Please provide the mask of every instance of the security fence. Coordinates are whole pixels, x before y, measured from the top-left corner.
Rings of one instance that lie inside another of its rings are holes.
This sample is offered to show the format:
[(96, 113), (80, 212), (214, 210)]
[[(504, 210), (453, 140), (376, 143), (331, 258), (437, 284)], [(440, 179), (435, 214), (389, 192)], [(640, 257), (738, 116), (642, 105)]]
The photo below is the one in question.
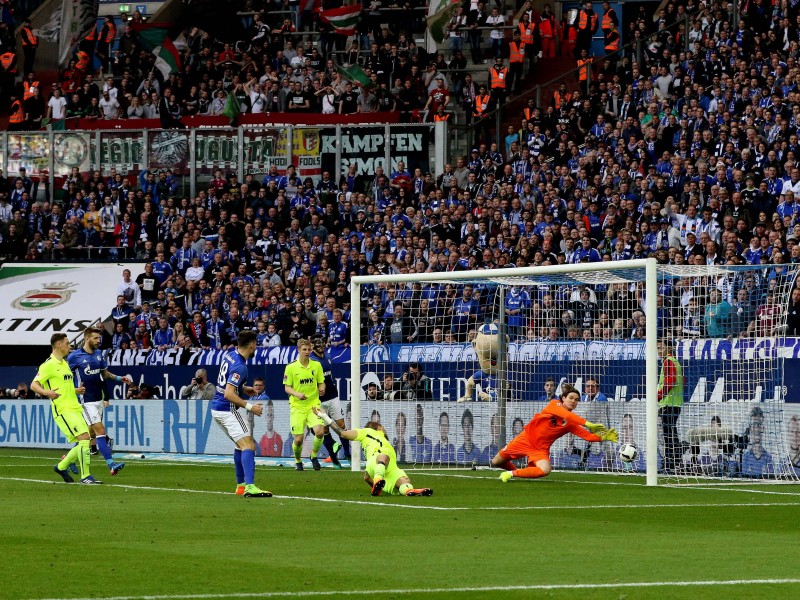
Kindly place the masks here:
[(0, 165), (6, 173), (17, 173), (23, 167), (34, 182), (33, 201), (58, 201), (64, 196), (66, 178), (75, 167), (82, 173), (99, 170), (105, 178), (114, 170), (128, 180), (132, 187), (137, 187), (136, 178), (145, 171), (157, 173), (170, 169), (180, 183), (175, 196), (192, 196), (220, 170), (227, 176), (235, 173), (242, 183), (248, 174), (263, 176), (273, 164), (282, 172), (292, 164), (301, 178), (312, 177), (315, 181), (326, 170), (336, 182), (354, 164), (359, 174), (371, 174), (380, 165), (388, 176), (401, 161), (412, 175), (415, 169), (441, 172), (443, 157), (435, 154), (434, 124), (376, 124), (370, 125), (303, 126), (278, 126), (168, 130), (154, 129), (124, 130), (0, 132)]

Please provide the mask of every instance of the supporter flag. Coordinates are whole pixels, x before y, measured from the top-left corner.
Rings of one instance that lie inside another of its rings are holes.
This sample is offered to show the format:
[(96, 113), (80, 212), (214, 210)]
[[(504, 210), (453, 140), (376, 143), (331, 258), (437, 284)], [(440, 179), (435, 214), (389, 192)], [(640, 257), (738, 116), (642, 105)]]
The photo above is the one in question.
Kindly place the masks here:
[(66, 131), (66, 119), (57, 119), (43, 118), (41, 122), (42, 128), (45, 129), (55, 131)]
[(138, 36), (138, 40), (145, 49), (152, 51), (157, 47), (162, 45), (168, 36), (169, 30), (173, 27), (173, 23), (163, 22), (129, 22), (130, 27)]
[(48, 22), (38, 28), (34, 29), (34, 33), (43, 40), (58, 43), (58, 61), (60, 65), (66, 64), (73, 52), (74, 46), (88, 34), (91, 29), (97, 25), (99, 0), (64, 0), (49, 3), (43, 9), (52, 8)]
[(156, 57), (155, 66), (162, 74), (165, 80), (169, 78), (170, 74), (179, 70), (180, 66), (180, 55), (175, 45), (169, 38), (165, 38), (161, 45), (154, 48), (153, 53)]
[(223, 115), (229, 118), (231, 125), (233, 125), (236, 118), (240, 111), (239, 103), (237, 99), (233, 93), (229, 93), (227, 97), (226, 103), (223, 111)]
[(362, 9), (361, 3), (349, 6), (344, 6), (328, 10), (323, 9), (320, 13), (321, 19), (333, 26), (335, 33), (342, 35), (355, 35), (357, 22)]
[(431, 7), (431, 14), (425, 18), (430, 34), (437, 43), (442, 43), (446, 34), (446, 28), (451, 18), (461, 4), (458, 0), (439, 0), (438, 7), (433, 1)]
[(138, 39), (144, 48), (151, 51), (156, 57), (155, 67), (161, 72), (165, 79), (173, 72), (180, 69), (180, 55), (174, 43), (167, 35), (173, 23), (135, 23), (131, 22), (129, 27), (138, 34)]
[(348, 67), (336, 66), (337, 71), (342, 78), (366, 89), (373, 87), (373, 84), (366, 73), (357, 63)]

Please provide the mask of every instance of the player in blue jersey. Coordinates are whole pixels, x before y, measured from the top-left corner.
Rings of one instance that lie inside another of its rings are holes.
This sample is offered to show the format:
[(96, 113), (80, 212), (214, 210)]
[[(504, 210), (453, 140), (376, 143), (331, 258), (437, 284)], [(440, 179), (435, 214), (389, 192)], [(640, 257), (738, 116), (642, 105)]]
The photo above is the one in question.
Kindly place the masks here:
[(67, 361), (77, 384), (85, 390), (82, 397), (83, 416), (92, 433), (96, 440), (97, 450), (104, 458), (110, 470), (111, 476), (115, 475), (124, 467), (126, 463), (114, 461), (103, 422), (104, 408), (110, 403), (105, 392), (104, 380), (113, 380), (131, 385), (133, 381), (130, 376), (119, 376), (110, 372), (99, 348), (102, 340), (102, 334), (100, 329), (91, 326), (84, 331), (84, 343), (82, 347), (71, 352), (67, 357)]
[[(338, 390), (332, 375), (332, 365), (325, 355), (325, 338), (321, 335), (315, 335), (312, 339), (312, 351), (310, 355), (310, 359), (320, 363), (325, 381), (325, 392), (320, 398), (322, 410), (339, 425), (340, 430), (346, 429), (343, 409), (338, 394)], [(329, 428), (325, 426), (325, 433), (323, 444), (328, 451), (335, 468), (340, 469), (341, 465), (337, 457), (338, 445), (343, 448), (347, 459), (350, 460), (350, 441), (340, 436), (341, 444), (334, 442)]]
[(217, 423), (236, 445), (234, 452), (234, 462), (237, 480), (237, 495), (248, 497), (272, 497), (271, 492), (261, 490), (254, 484), (255, 468), (255, 444), (252, 427), (253, 421), (248, 419), (250, 412), (258, 417), (262, 415), (263, 406), (261, 402), (253, 404), (243, 399), (243, 395), (253, 396), (256, 389), (247, 385), (248, 371), (246, 361), (254, 355), (257, 342), (257, 333), (252, 330), (243, 330), (237, 336), (237, 348), (223, 357), (220, 367), (215, 394), (210, 403), (211, 415)]

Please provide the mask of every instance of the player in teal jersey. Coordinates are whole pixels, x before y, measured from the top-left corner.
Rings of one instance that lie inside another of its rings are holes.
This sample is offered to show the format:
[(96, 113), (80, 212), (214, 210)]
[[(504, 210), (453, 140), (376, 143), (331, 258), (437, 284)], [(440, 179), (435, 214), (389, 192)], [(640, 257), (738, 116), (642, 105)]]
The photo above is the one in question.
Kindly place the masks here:
[(359, 442), (366, 458), (365, 480), (371, 487), (371, 494), (378, 497), (385, 489), (388, 493), (409, 496), (431, 496), (434, 491), (429, 488), (414, 488), (408, 476), (397, 464), (395, 451), (387, 439), (385, 430), (382, 425), (376, 422), (368, 422), (364, 429), (342, 430), (339, 425), (316, 405), (312, 410), (324, 421), (326, 425), (335, 431), (341, 438)]

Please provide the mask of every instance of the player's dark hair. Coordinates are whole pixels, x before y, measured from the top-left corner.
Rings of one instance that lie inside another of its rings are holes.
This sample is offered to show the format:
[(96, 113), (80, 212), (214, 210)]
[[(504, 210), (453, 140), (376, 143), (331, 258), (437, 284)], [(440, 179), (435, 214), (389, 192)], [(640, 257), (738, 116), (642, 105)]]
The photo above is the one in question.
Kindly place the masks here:
[(251, 330), (243, 330), (238, 334), (237, 339), (237, 346), (247, 346), (256, 341), (257, 335), (255, 331)]
[(577, 393), (577, 390), (572, 384), (568, 383), (563, 383), (562, 386), (561, 398), (566, 398), (570, 393), (575, 392)]
[(462, 414), (461, 423), (462, 428), (463, 428), (465, 421), (469, 421), (471, 425), (474, 425), (474, 418), (472, 413), (469, 409), (465, 409), (464, 413)]
[(62, 340), (68, 338), (67, 334), (63, 333), (55, 333), (51, 335), (50, 341), (51, 347), (54, 348), (56, 344)]
[(90, 335), (97, 334), (102, 335), (102, 331), (99, 327), (89, 326), (91, 327), (87, 327), (84, 331), (84, 338), (89, 336)]

